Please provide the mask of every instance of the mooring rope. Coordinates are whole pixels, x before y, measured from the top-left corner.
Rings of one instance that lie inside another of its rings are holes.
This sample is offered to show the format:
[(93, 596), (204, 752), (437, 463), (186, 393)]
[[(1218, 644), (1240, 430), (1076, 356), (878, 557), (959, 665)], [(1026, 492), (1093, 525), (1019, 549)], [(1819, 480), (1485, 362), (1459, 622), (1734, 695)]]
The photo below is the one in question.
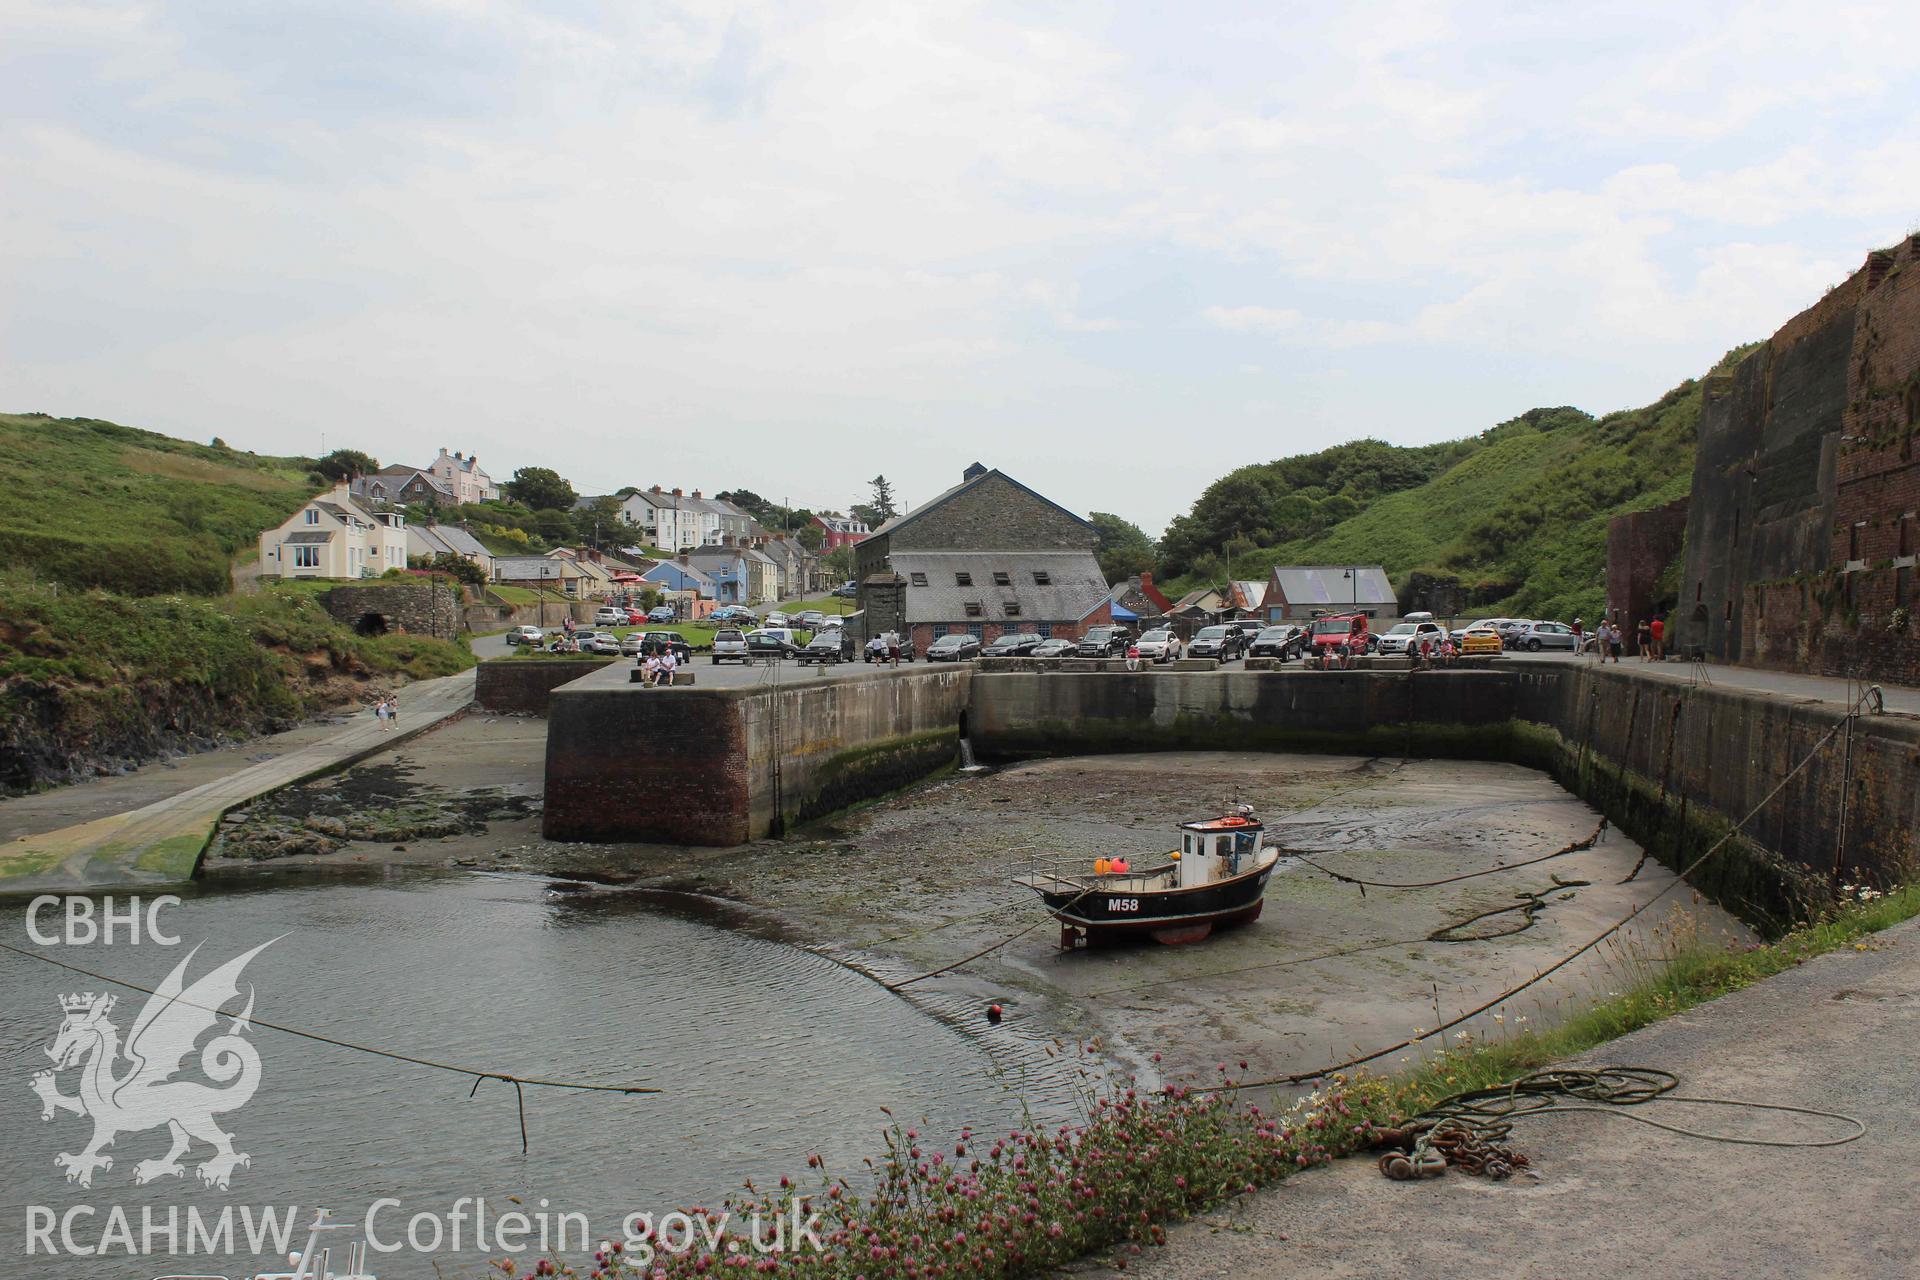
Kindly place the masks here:
[(1517, 985), (1439, 1025), (1368, 1053), (1309, 1071), (1254, 1080), (1202, 1086), (1189, 1091), (1196, 1093), (1228, 1092), (1260, 1087), (1301, 1084), (1369, 1063), (1425, 1041), (1490, 1010), (1543, 981), (1623, 929), (1647, 909), (1681, 885), (1770, 804), (1857, 715), (1864, 698), (1852, 705), (1841, 722), (1833, 726), (1740, 820), (1732, 824), (1708, 849), (1648, 898), (1571, 953)]
[[(483, 1081), (498, 1080), (516, 1087), (523, 1155), (527, 1150), (524, 1087), (534, 1087), (630, 1095), (663, 1093), (658, 1087), (604, 1084), (530, 1077), (504, 1071), (469, 1067), (376, 1047), (252, 1016), (248, 1023), (296, 1037), (386, 1059), (470, 1077), (474, 1082), (471, 1098)], [(153, 996), (161, 994), (153, 988), (0, 941), (0, 949), (96, 980)], [(222, 1017), (221, 1011), (174, 995), (166, 999)]]
[(1334, 879), (1360, 888), (1364, 897), (1366, 888), (1411, 889), (1438, 887), (1483, 876), (1516, 870), (1571, 854), (1592, 849), (1603, 836), (1610, 823), (1603, 817), (1592, 833), (1584, 839), (1574, 841), (1548, 853), (1518, 862), (1500, 865), (1424, 882), (1382, 882), (1350, 876), (1323, 866), (1305, 855), (1282, 846), (1284, 852), (1301, 863)]

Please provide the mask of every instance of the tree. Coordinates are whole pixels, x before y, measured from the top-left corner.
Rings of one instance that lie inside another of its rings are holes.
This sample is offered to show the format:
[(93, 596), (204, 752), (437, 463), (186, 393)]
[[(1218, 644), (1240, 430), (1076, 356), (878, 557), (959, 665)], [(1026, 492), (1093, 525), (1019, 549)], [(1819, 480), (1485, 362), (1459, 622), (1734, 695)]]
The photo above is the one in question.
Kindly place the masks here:
[(558, 509), (547, 509), (534, 512), (535, 528), (540, 537), (553, 544), (563, 544), (574, 539), (576, 531), (571, 512)]
[(1112, 513), (1092, 512), (1088, 517), (1098, 536), (1095, 552), (1106, 580), (1112, 585), (1154, 567), (1154, 551), (1151, 541), (1138, 526)]
[(822, 558), (823, 568), (829, 579), (839, 583), (853, 578), (855, 571), (855, 549), (851, 544), (839, 546)]
[(739, 489), (719, 492), (715, 496), (718, 500), (730, 502), (744, 511), (767, 527), (777, 527), (778, 519), (768, 519), (775, 511), (775, 505), (751, 490)]
[(871, 480), (872, 499), (868, 507), (879, 518), (869, 523), (874, 527), (896, 517), (899, 513), (895, 504), (894, 488), (882, 473)]
[(627, 527), (622, 520), (619, 500), (611, 496), (602, 496), (591, 499), (584, 505), (575, 507), (571, 514), (576, 532), (580, 540), (599, 546), (602, 539), (618, 536)]
[(551, 469), (542, 467), (523, 467), (516, 471), (513, 478), (502, 486), (503, 493), (512, 500), (536, 512), (557, 510), (562, 512), (569, 511), (578, 497), (570, 484)]
[(811, 551), (819, 551), (825, 542), (825, 534), (819, 526), (810, 521), (798, 529), (794, 535), (796, 539), (802, 546)]
[(379, 469), (378, 461), (364, 452), (348, 449), (336, 449), (315, 462), (313, 470), (325, 478), (334, 482), (347, 481), (373, 473)]

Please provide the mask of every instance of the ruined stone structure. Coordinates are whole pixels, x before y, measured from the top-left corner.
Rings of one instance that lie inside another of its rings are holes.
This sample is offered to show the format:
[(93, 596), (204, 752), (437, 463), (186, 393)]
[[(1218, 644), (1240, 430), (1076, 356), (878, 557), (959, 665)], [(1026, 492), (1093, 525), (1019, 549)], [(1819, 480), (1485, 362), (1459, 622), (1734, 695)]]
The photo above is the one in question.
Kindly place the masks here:
[(1637, 627), (1640, 620), (1670, 615), (1674, 602), (1658, 585), (1662, 574), (1683, 549), (1688, 519), (1688, 500), (1680, 499), (1660, 507), (1615, 517), (1608, 524), (1606, 597), (1610, 617), (1623, 625), (1630, 652), (1638, 652)]
[(1920, 235), (1874, 253), (1854, 275), (1788, 324), (1730, 374), (1712, 378), (1705, 388), (1676, 629), (1679, 641), (1726, 661), (1910, 683), (1920, 682), (1920, 633), (1911, 622), (1920, 468), (1914, 441), (1920, 426)]

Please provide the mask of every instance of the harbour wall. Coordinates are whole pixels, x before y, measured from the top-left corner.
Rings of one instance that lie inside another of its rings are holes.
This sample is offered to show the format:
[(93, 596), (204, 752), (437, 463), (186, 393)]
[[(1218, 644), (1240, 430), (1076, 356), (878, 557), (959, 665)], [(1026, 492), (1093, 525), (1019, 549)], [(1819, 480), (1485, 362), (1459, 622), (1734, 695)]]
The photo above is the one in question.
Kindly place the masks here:
[(741, 844), (889, 792), (955, 763), (972, 672), (958, 663), (939, 669), (900, 670), (859, 678), (768, 687), (643, 689), (628, 683), (621, 665), (551, 692), (543, 833), (551, 840), (658, 842), (707, 846)]
[(546, 715), (550, 691), (612, 665), (616, 659), (538, 657), (490, 659), (479, 663), (476, 669), (475, 701), (484, 711)]

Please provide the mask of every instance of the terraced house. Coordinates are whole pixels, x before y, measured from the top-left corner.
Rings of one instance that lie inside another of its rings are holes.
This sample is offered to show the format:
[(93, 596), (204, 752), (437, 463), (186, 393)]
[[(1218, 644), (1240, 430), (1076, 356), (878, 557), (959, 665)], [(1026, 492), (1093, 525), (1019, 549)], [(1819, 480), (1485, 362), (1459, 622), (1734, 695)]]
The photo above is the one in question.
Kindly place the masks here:
[(267, 576), (348, 579), (379, 576), (390, 569), (408, 566), (407, 530), (404, 513), (371, 511), (354, 498), (345, 483), (311, 500), (278, 527), (261, 533), (259, 543), (261, 571)]
[(1097, 534), (1089, 522), (1001, 472), (976, 463), (967, 469), (960, 484), (879, 528), (855, 548), (860, 597), (872, 634), (895, 628), (910, 631), (915, 648), (923, 649), (940, 635), (967, 631), (987, 641), (1006, 633), (1029, 632), (1051, 637), (1076, 638), (1091, 626), (1112, 622), (1112, 597), (1095, 555)]

